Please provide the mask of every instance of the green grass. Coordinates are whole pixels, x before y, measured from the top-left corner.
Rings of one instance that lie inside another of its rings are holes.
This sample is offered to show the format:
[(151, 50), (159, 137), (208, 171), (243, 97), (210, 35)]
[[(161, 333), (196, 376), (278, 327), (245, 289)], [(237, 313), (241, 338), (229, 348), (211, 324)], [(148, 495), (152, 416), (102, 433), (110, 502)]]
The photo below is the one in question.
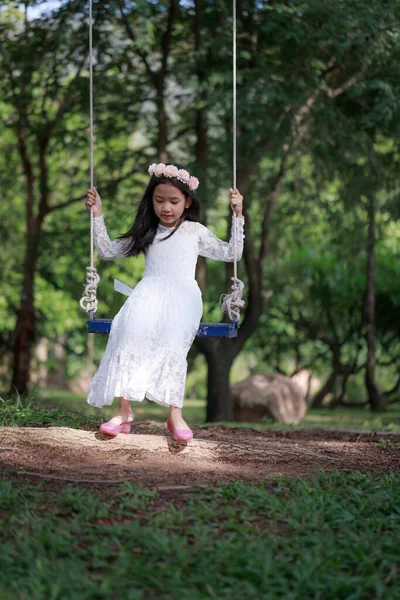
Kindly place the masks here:
[(386, 411), (381, 411), (376, 413), (364, 408), (356, 408), (316, 409), (310, 410), (302, 421), (297, 425), (283, 425), (269, 422), (251, 423), (239, 423), (221, 422), (220, 424), (237, 427), (237, 426), (250, 427), (261, 429), (285, 430), (292, 429), (341, 429), (374, 430), (400, 431), (400, 407), (393, 406)]
[[(11, 396), (0, 396), (0, 426), (37, 426), (46, 425), (80, 427), (99, 424), (111, 417), (114, 413), (117, 402), (100, 410), (90, 406), (85, 401), (87, 396), (74, 394), (66, 391), (43, 390), (34, 392), (32, 396), (21, 398), (17, 395)], [(304, 419), (297, 425), (279, 425), (266, 420), (255, 423), (229, 422), (205, 423), (205, 402), (201, 400), (185, 400), (184, 415), (188, 423), (192, 425), (225, 425), (229, 427), (250, 427), (260, 429), (287, 430), (294, 429), (355, 429), (400, 431), (400, 405), (393, 405), (386, 411), (374, 413), (364, 408), (310, 410)], [(140, 403), (133, 403), (134, 412), (136, 420), (151, 420), (161, 422), (165, 421), (168, 413), (167, 408), (147, 400)]]
[[(62, 407), (90, 416), (94, 416), (100, 419), (100, 422), (109, 418), (115, 413), (119, 401), (115, 400), (112, 406), (105, 406), (101, 410), (87, 404), (86, 399), (86, 395), (80, 394), (73, 394), (67, 391), (49, 390), (40, 390), (34, 394), (37, 403)], [(132, 402), (136, 420), (152, 420), (161, 422), (166, 420), (168, 413), (167, 408), (145, 399), (143, 402)], [(190, 424), (200, 424), (204, 422), (205, 414), (205, 402), (201, 400), (185, 400), (185, 417)]]
[(394, 474), (380, 475), (347, 474), (321, 471), (309, 480), (281, 478), (264, 485), (231, 484), (218, 488), (194, 489), (186, 494), (187, 501), (167, 502), (155, 492), (127, 482), (115, 488), (112, 496), (69, 485), (57, 493), (47, 491), (44, 484), (16, 486), (9, 480), (0, 481), (0, 597), (4, 600), (87, 600), (91, 599), (168, 600), (229, 600), (278, 599), (361, 600), (369, 598), (389, 600), (400, 598), (400, 504), (400, 478)]
[(66, 407), (61, 406), (46, 406), (37, 402), (33, 398), (27, 397), (20, 397), (18, 393), (16, 396), (0, 397), (0, 426), (15, 427), (48, 426), (62, 426), (75, 428), (79, 428), (91, 425), (97, 425), (102, 422), (99, 415), (82, 414), (70, 412)]
[[(7, 411), (0, 401), (0, 424), (21, 425), (30, 425), (51, 423), (55, 425), (75, 426), (100, 423), (110, 417), (115, 412), (116, 400), (113, 406), (109, 406), (99, 410), (87, 404), (85, 395), (77, 395), (67, 391), (41, 390), (34, 393), (31, 399), (29, 410), (24, 413), (11, 405), (18, 403), (18, 399), (7, 398), (8, 407)], [(221, 422), (212, 425), (221, 424), (232, 427), (249, 427), (263, 429), (285, 430), (290, 429), (335, 429), (333, 428), (400, 431), (400, 405), (391, 405), (388, 410), (377, 413), (372, 413), (366, 408), (310, 410), (304, 419), (297, 425), (281, 425), (266, 421), (255, 423)], [(134, 412), (136, 420), (151, 420), (160, 422), (165, 421), (168, 413), (166, 408), (149, 401), (144, 401), (140, 403), (133, 403)], [(205, 402), (201, 400), (185, 400), (184, 415), (190, 425), (205, 425)], [(26, 404), (27, 399), (21, 401)], [(77, 415), (67, 411), (74, 411)]]

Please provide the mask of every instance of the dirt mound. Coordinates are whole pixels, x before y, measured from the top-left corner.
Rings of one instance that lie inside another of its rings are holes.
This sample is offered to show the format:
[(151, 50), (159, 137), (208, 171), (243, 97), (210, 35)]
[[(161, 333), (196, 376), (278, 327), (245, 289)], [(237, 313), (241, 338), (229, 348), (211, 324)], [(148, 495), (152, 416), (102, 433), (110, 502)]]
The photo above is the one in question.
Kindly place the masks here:
[(306, 476), (318, 468), (378, 472), (400, 471), (400, 435), (358, 432), (309, 430), (283, 431), (260, 431), (244, 428), (231, 429), (226, 427), (193, 427), (195, 438), (187, 443), (176, 443), (163, 425), (150, 422), (136, 422), (131, 434), (109, 439), (96, 429), (88, 430), (50, 427), (44, 428), (0, 428), (0, 470), (38, 478), (88, 482), (116, 482), (124, 478), (153, 488), (166, 489), (182, 486), (217, 484), (239, 480), (261, 481), (283, 475), (294, 476)]

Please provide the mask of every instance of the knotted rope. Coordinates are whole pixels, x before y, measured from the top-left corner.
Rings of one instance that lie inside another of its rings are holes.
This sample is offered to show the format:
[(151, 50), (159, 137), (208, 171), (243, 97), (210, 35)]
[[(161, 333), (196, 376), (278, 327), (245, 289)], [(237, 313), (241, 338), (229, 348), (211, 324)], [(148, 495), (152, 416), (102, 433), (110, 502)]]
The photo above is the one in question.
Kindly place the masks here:
[(98, 301), (96, 296), (98, 283), (99, 283), (100, 279), (99, 275), (94, 267), (86, 267), (86, 283), (84, 286), (84, 295), (80, 301), (80, 305), (83, 310), (88, 313), (96, 313), (98, 304)]
[[(244, 288), (244, 284), (237, 276), (237, 258), (236, 235), (237, 231), (236, 214), (233, 210), (233, 233), (234, 255), (234, 275), (231, 279), (233, 283), (230, 294), (221, 295), (220, 302), (223, 311), (227, 314), (232, 321), (238, 321), (240, 317), (240, 309), (244, 307), (245, 303), (241, 296)], [(237, 103), (236, 82), (237, 64), (236, 41), (236, 0), (233, 0), (233, 189), (236, 189), (237, 153)]]
[[(93, 206), (90, 210), (90, 266), (86, 268), (86, 284), (84, 284), (84, 295), (80, 301), (80, 306), (85, 312), (90, 313), (90, 319), (93, 319), (93, 314), (96, 313), (98, 304), (97, 297), (97, 288), (100, 278), (94, 265), (94, 251), (93, 228)], [(93, 119), (93, 40), (92, 36), (93, 24), (93, 9), (92, 0), (89, 0), (89, 80), (90, 92), (89, 96), (90, 108), (89, 123), (90, 121), (90, 188), (92, 189), (94, 185), (94, 161), (93, 157), (94, 153)]]

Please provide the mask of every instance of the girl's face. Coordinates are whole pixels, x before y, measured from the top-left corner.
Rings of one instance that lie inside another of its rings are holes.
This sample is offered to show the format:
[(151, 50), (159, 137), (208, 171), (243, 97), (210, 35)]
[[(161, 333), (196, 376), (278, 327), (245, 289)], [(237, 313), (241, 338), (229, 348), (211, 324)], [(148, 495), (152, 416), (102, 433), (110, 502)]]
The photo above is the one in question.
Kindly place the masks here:
[(191, 205), (192, 200), (190, 197), (186, 197), (183, 192), (172, 184), (166, 183), (161, 183), (154, 188), (153, 195), (153, 206), (155, 213), (159, 219), (161, 224), (167, 227), (174, 227), (182, 215), (185, 209)]

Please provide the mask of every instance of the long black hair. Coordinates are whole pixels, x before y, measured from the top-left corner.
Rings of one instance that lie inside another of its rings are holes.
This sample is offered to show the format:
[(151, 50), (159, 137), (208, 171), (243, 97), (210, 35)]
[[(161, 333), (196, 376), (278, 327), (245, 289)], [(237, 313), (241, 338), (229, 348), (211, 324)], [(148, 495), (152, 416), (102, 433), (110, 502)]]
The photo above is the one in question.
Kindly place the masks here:
[[(125, 233), (121, 235), (118, 239), (130, 238), (132, 240), (125, 250), (125, 256), (130, 257), (145, 254), (155, 238), (159, 221), (153, 206), (153, 193), (156, 186), (163, 183), (172, 184), (182, 192), (185, 196), (185, 201), (189, 196), (192, 200), (190, 207), (184, 209), (184, 212), (170, 234), (163, 238), (163, 241), (172, 236), (184, 221), (190, 221), (199, 222), (200, 218), (200, 203), (198, 198), (194, 191), (190, 190), (187, 185), (174, 177), (156, 176), (152, 175), (138, 208), (135, 220), (131, 228)], [(169, 162), (166, 164), (175, 166), (179, 169), (185, 169), (180, 163)]]

